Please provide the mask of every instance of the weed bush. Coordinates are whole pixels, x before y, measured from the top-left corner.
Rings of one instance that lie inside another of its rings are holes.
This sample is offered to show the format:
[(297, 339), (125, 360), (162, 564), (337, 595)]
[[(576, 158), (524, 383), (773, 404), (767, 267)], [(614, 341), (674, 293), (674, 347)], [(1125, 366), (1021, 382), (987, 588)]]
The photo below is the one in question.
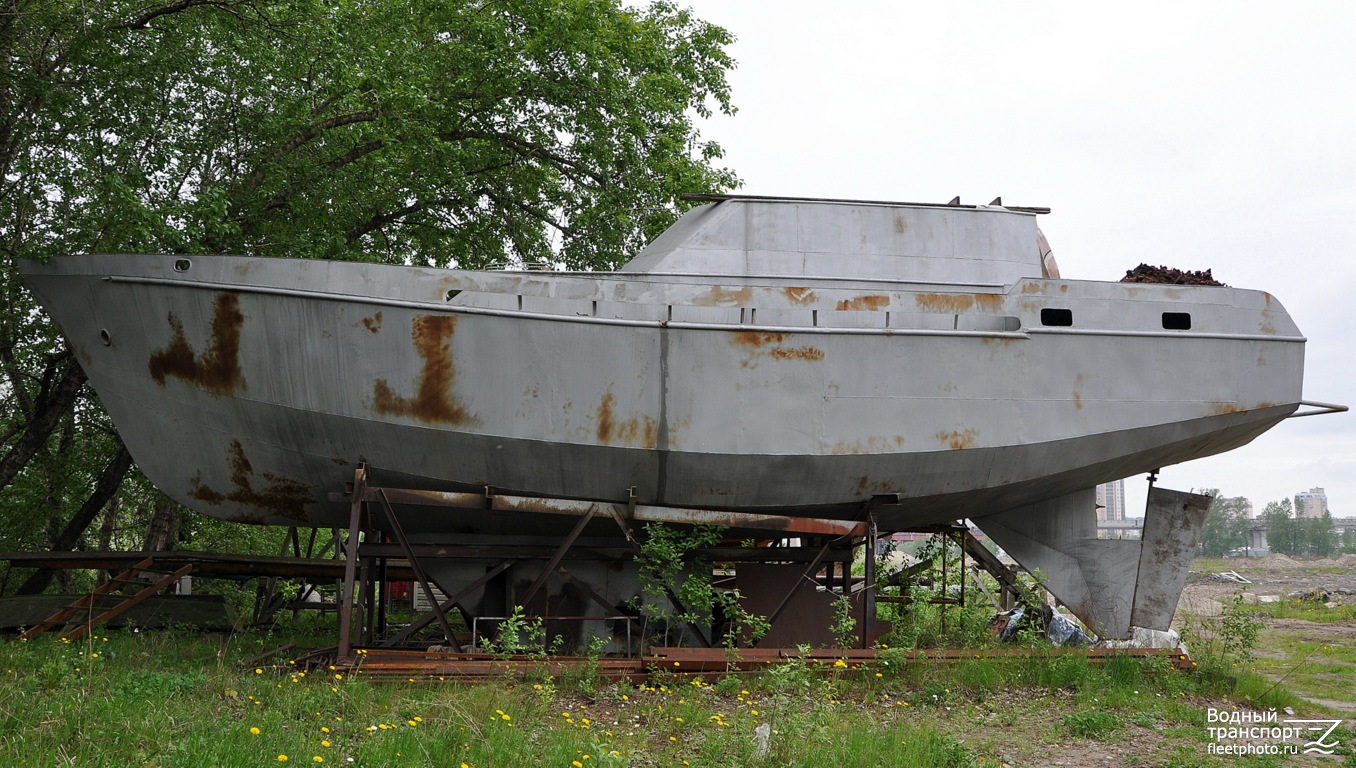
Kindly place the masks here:
[(1098, 740), (1107, 740), (1123, 727), (1123, 721), (1120, 715), (1115, 712), (1091, 710), (1065, 714), (1062, 719), (1062, 727), (1071, 737)]

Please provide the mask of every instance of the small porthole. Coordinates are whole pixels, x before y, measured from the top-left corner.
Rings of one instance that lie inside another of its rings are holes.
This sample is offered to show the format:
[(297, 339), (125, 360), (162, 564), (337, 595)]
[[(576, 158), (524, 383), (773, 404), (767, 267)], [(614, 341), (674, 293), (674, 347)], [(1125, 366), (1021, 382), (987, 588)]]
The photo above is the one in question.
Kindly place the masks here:
[(99, 333), (100, 339), (104, 346), (111, 346), (111, 336), (106, 329), (101, 329)]
[(1169, 330), (1190, 330), (1192, 326), (1190, 313), (1180, 312), (1164, 312), (1162, 315), (1162, 328)]
[(191, 261), (188, 259), (177, 259), (174, 263), (173, 267), (176, 272), (185, 272), (189, 270), (191, 266)]
[(1042, 326), (1067, 327), (1073, 326), (1072, 310), (1068, 309), (1042, 308), (1040, 317)]
[(461, 293), (461, 290), (456, 289), (452, 289), (447, 291), (445, 295), (445, 301), (451, 301)]

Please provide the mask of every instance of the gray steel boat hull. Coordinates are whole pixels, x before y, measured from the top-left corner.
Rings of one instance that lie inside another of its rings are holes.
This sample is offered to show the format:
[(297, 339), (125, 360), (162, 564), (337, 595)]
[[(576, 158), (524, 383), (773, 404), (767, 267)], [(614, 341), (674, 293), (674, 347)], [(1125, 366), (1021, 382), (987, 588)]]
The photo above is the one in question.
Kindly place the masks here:
[[(1027, 277), (1003, 287), (862, 284), (801, 279), (478, 273), (253, 257), (91, 256), (24, 265), (25, 280), (56, 319), (144, 473), (164, 491), (190, 508), (226, 519), (273, 524), (346, 525), (348, 505), (328, 500), (366, 462), (375, 482), (445, 489), (492, 488), (525, 495), (624, 501), (632, 488), (641, 504), (850, 517), (876, 495), (899, 496), (883, 528), (981, 516), (1243, 445), (1294, 411), (1300, 403), (1304, 339), (1268, 294), (1227, 288), (1129, 285)], [(414, 529), (493, 531), (496, 524), (465, 513), (417, 520)], [(1073, 326), (1044, 326), (1043, 309), (1071, 310)], [(1164, 330), (1164, 312), (1191, 314), (1191, 330)]]

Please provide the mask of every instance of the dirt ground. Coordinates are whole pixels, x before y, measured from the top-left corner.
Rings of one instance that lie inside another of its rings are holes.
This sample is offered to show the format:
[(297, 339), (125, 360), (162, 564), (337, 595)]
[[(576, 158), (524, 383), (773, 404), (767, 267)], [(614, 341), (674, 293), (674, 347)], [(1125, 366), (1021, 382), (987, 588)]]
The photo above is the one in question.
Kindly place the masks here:
[(1348, 554), (1335, 558), (1299, 561), (1280, 553), (1263, 558), (1233, 558), (1226, 561), (1228, 567), (1251, 583), (1246, 584), (1231, 580), (1217, 573), (1191, 572), (1180, 601), (1175, 626), (1186, 616), (1214, 616), (1220, 614), (1223, 604), (1242, 588), (1250, 601), (1270, 602), (1291, 599), (1299, 594), (1317, 590), (1328, 593), (1330, 601), (1340, 604), (1356, 603), (1356, 555)]
[[(999, 765), (1021, 768), (1028, 766), (1130, 768), (1180, 766), (1356, 766), (1344, 755), (1305, 754), (1259, 757), (1208, 754), (1207, 709), (1232, 710), (1237, 702), (1201, 698), (1190, 703), (1202, 713), (1200, 727), (1128, 722), (1109, 739), (1099, 740), (1059, 738), (1057, 701), (1052, 701), (1048, 718), (1035, 713), (1002, 728), (979, 728), (971, 731), (977, 738), (1011, 743)], [(1343, 718), (1347, 734), (1356, 726), (1356, 664), (1348, 661), (1356, 650), (1356, 620), (1318, 622), (1292, 618), (1266, 618), (1257, 649), (1259, 672), (1283, 685), (1311, 704), (1297, 705), (1295, 713), (1277, 713), (1279, 718)], [(1247, 602), (1283, 602), (1318, 589), (1335, 609), (1356, 604), (1356, 554), (1321, 560), (1298, 561), (1281, 554), (1265, 558), (1217, 560), (1196, 561), (1180, 602), (1174, 627), (1197, 619), (1215, 617), (1241, 590)], [(1334, 652), (1321, 651), (1309, 658), (1302, 654), (1315, 645), (1335, 648)], [(1217, 573), (1231, 570), (1246, 580), (1246, 584)], [(1004, 710), (1003, 703), (985, 702), (996, 711)], [(1292, 741), (1302, 750), (1307, 737)], [(1245, 744), (1248, 740), (1233, 740), (1221, 744)], [(1296, 656), (1301, 643), (1306, 650)], [(1267, 746), (1264, 739), (1253, 744)], [(967, 730), (958, 722), (957, 731)]]

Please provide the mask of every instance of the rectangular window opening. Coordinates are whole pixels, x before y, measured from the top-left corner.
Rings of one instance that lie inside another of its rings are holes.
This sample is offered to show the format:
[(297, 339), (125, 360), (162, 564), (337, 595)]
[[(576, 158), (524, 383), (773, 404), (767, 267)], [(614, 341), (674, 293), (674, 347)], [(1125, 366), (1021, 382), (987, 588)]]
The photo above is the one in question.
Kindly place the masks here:
[(1191, 314), (1182, 312), (1164, 312), (1162, 315), (1162, 328), (1169, 330), (1191, 330)]
[(1071, 309), (1042, 308), (1040, 316), (1042, 326), (1063, 327), (1070, 327), (1074, 324)]

